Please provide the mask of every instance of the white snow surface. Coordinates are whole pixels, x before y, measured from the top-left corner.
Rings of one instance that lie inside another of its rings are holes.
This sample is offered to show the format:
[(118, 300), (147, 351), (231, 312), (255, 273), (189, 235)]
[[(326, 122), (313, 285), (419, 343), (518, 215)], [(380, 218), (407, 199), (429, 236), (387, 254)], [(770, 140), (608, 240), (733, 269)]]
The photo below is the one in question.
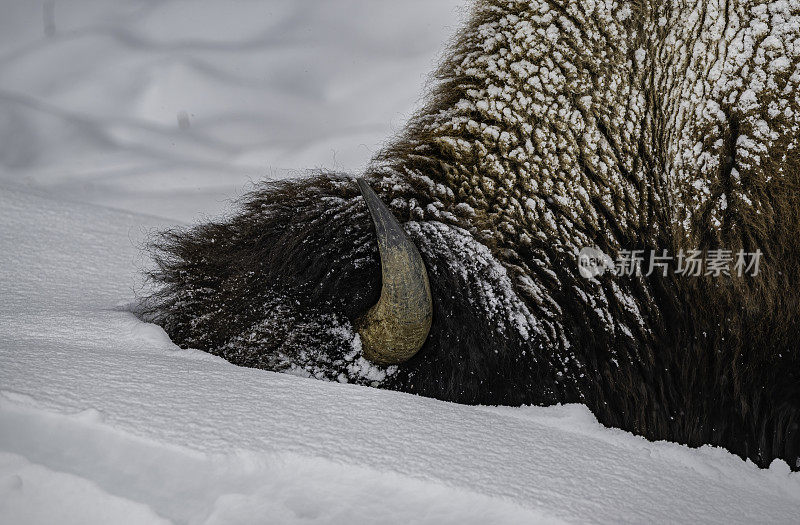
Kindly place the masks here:
[(321, 167), (358, 171), (411, 112), (445, 39), (460, 22), (457, 0), (389, 2), (324, 1), (168, 2), (3, 2), (0, 17), (0, 523), (23, 523), (304, 523), (796, 523), (800, 510), (800, 476), (779, 460), (764, 471), (720, 449), (651, 442), (616, 429), (605, 429), (583, 406), (529, 407), (468, 407), (399, 393), (237, 367), (199, 351), (177, 349), (159, 327), (141, 322), (125, 309), (141, 286), (140, 269), (148, 263), (140, 248), (150, 230), (227, 209), (227, 200), (263, 176), (284, 176), (296, 168)]
[(227, 210), (230, 198), (249, 188), (251, 181), (302, 174), (301, 170), (316, 168), (360, 172), (391, 135), (399, 131), (422, 99), (424, 87), (448, 38), (463, 22), (465, 0), (307, 0), (211, 1), (171, 0), (115, 0), (25, 1), (3, 0), (0, 9), (0, 180), (46, 189), (63, 197), (188, 221)]
[(142, 323), (124, 308), (138, 285), (137, 270), (143, 263), (139, 246), (149, 229), (164, 224), (160, 219), (63, 201), (0, 186), (0, 484), (0, 515), (6, 523), (443, 523), (624, 522), (794, 523), (800, 510), (800, 477), (779, 460), (765, 471), (718, 448), (691, 449), (672, 443), (652, 443), (619, 430), (602, 428), (583, 406), (503, 408), (463, 406), (405, 394), (237, 367), (203, 352), (176, 348), (158, 326)]

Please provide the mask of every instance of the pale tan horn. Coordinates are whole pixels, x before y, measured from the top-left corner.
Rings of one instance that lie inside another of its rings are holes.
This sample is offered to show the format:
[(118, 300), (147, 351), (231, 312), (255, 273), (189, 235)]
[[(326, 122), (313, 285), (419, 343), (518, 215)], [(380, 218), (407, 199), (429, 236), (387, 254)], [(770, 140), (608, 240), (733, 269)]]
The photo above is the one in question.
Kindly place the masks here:
[(373, 362), (384, 365), (399, 364), (405, 362), (417, 353), (427, 338), (432, 322), (432, 299), (426, 267), (416, 247), (407, 236), (397, 220), (364, 179), (356, 179), (375, 226), (381, 263), (382, 287), (380, 299), (356, 324), (360, 335), (364, 357)]

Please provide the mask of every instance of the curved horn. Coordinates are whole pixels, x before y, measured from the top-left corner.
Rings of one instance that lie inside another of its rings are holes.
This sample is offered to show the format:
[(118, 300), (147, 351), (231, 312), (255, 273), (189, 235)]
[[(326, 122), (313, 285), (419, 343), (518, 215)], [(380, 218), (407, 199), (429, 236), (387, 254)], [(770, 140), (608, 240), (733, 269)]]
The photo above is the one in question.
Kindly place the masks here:
[(357, 182), (367, 205), (375, 226), (381, 263), (382, 287), (380, 299), (356, 324), (361, 338), (363, 354), (367, 359), (376, 363), (386, 365), (403, 363), (417, 353), (427, 338), (432, 321), (432, 304), (429, 280), (424, 263), (416, 247), (408, 238), (397, 220), (366, 182), (359, 178)]

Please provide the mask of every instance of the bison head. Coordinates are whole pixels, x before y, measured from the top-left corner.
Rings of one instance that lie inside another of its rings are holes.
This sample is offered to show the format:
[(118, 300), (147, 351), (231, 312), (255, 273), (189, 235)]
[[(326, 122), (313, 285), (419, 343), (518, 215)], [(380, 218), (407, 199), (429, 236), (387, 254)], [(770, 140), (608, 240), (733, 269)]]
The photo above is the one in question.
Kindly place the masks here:
[[(800, 5), (783, 1), (731, 0), (569, 2), (481, 0), (439, 70), (427, 105), (373, 162), (362, 180), (331, 173), (259, 185), (228, 219), (165, 233), (154, 244), (156, 294), (149, 299), (150, 315), (179, 345), (207, 350), (240, 365), (383, 387), (464, 403), (507, 404), (585, 402), (602, 421), (651, 438), (721, 445), (764, 466), (778, 456), (796, 467), (800, 444), (800, 270), (800, 149)], [(587, 245), (608, 255), (634, 249), (649, 253), (726, 250), (764, 253), (758, 275), (678, 276), (675, 272), (581, 277), (574, 257)]]

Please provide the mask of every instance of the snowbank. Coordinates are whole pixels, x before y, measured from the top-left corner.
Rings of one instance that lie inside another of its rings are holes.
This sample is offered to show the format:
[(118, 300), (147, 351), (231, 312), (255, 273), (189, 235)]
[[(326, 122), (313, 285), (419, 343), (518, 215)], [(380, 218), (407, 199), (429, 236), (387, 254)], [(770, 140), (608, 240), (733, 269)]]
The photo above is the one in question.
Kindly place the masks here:
[(132, 298), (141, 257), (138, 246), (148, 229), (160, 225), (160, 220), (88, 205), (63, 202), (0, 186), (0, 252), (3, 258), (0, 296), (0, 513), (15, 522), (49, 523), (55, 514), (82, 523), (173, 521), (177, 523), (244, 523), (266, 520), (281, 523), (437, 523), (624, 522), (793, 523), (800, 508), (800, 478), (779, 461), (766, 471), (716, 448), (693, 450), (671, 443), (652, 443), (618, 430), (602, 428), (583, 406), (513, 408), (467, 407), (404, 394), (236, 367), (202, 352), (175, 348), (159, 327), (142, 323), (119, 306)]

